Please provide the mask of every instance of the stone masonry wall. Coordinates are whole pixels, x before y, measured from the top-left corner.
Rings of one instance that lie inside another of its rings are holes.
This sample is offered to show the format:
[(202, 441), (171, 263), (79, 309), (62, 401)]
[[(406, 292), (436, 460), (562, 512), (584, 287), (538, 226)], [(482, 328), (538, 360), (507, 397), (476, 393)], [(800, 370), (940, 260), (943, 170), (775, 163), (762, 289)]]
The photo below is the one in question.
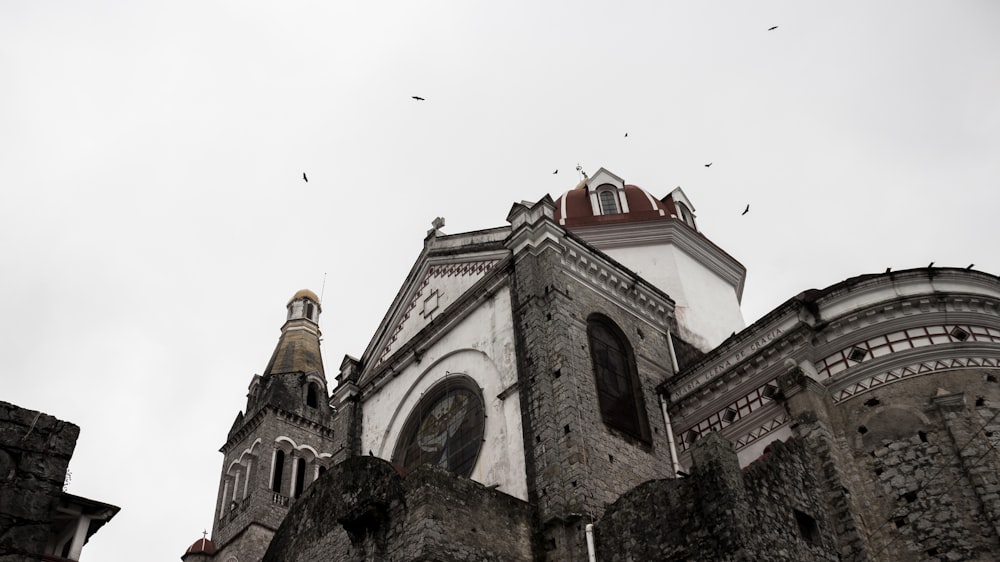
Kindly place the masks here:
[(25, 409), (6, 402), (0, 402), (0, 562), (11, 562), (37, 558), (44, 551), (55, 509), (61, 494), (67, 470), (79, 433), (79, 427), (45, 414)]
[(630, 492), (609, 508), (597, 526), (597, 555), (600, 560), (611, 562), (634, 560), (693, 561), (779, 560), (790, 561), (839, 561), (836, 535), (824, 504), (823, 493), (815, 474), (816, 462), (803, 442), (775, 443), (766, 456), (741, 471), (733, 446), (712, 432), (698, 440), (693, 451), (694, 466), (690, 477), (649, 482)]
[[(559, 250), (551, 246), (537, 253), (525, 252), (517, 257), (514, 267), (514, 317), (519, 356), (519, 383), (530, 501), (537, 506), (540, 548), (549, 560), (575, 560), (587, 554), (583, 525), (601, 516), (605, 506), (641, 482), (670, 476), (670, 458), (663, 419), (659, 412), (656, 386), (670, 376), (670, 360), (665, 331), (629, 312), (625, 304), (566, 274)], [(587, 331), (587, 318), (596, 312), (610, 319), (621, 329), (633, 349), (649, 428), (650, 442), (644, 442), (607, 426), (601, 417)]]
[(928, 375), (862, 395), (840, 406), (844, 432), (850, 436), (856, 459), (874, 500), (867, 516), (872, 544), (872, 558), (878, 560), (995, 560), (1000, 547), (1000, 457), (996, 451), (1000, 438), (1000, 385), (996, 382), (1000, 373), (984, 370), (964, 370)]
[(803, 442), (775, 443), (767, 455), (741, 471), (733, 447), (717, 434), (711, 433), (699, 439), (694, 445), (692, 474), (688, 478), (652, 481), (638, 487), (611, 506), (597, 525), (597, 559), (609, 562), (640, 560), (680, 561), (734, 561), (741, 560), (796, 561), (832, 561), (840, 559), (837, 553), (837, 538), (825, 507), (820, 481), (816, 478), (817, 462)]
[(526, 503), (467, 479), (456, 477), (440, 469), (424, 466), (402, 478), (388, 462), (377, 458), (360, 456), (348, 459), (327, 472), (293, 507), (277, 532), (263, 562), (304, 562), (316, 560), (351, 561), (386, 561), (401, 562), (431, 560), (443, 562), (471, 560), (502, 561), (531, 559), (531, 511)]

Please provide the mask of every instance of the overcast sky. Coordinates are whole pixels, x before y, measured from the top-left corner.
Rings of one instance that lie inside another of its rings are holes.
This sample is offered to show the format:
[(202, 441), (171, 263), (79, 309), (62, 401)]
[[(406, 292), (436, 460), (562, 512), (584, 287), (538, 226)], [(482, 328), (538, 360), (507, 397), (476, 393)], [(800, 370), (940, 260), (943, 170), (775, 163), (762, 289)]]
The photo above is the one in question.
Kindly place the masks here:
[(445, 216), (447, 233), (502, 226), (512, 202), (558, 195), (578, 183), (577, 163), (591, 174), (601, 166), (661, 197), (680, 185), (694, 204), (701, 231), (749, 269), (742, 307), (748, 324), (802, 290), (820, 288), (858, 274), (938, 264), (1000, 273), (998, 210), (1000, 167), (1000, 2), (966, 1), (711, 2), (481, 1), (361, 2), (297, 1), (47, 2), (7, 0), (0, 3), (0, 368), (0, 398), (81, 425), (69, 492), (121, 506), (121, 513), (84, 549), (84, 562), (175, 561), (212, 521), (225, 437), (254, 374), (263, 370), (276, 342), (288, 299), (301, 287), (323, 293), (324, 358), (331, 383), (343, 354), (360, 355), (420, 250), (432, 218)]

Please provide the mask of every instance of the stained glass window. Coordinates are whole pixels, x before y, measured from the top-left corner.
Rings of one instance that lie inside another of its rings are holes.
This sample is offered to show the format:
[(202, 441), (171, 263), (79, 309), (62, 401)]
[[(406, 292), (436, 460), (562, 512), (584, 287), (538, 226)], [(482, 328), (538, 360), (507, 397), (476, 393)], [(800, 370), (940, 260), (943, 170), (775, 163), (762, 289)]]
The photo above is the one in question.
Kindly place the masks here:
[(599, 404), (602, 417), (606, 424), (633, 436), (648, 441), (648, 423), (631, 349), (625, 337), (615, 325), (605, 318), (596, 315), (588, 319), (588, 331)]
[(403, 429), (393, 459), (406, 473), (425, 463), (436, 465), (456, 474), (467, 477), (471, 475), (483, 442), (485, 419), (482, 397), (477, 389), (461, 380), (441, 383), (425, 396), (410, 415)]

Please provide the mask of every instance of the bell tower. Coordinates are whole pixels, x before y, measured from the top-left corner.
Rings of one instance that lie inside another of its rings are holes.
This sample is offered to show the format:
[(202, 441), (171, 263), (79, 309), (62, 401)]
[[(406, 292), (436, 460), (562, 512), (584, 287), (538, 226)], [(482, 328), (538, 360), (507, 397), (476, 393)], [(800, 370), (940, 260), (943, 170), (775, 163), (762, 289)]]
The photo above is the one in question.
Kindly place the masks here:
[(254, 375), (250, 383), (245, 412), (238, 413), (221, 451), (224, 455), (211, 540), (216, 550), (211, 560), (260, 560), (272, 537), (290, 507), (308, 486), (326, 469), (334, 452), (333, 413), (329, 405), (329, 395), (320, 348), (319, 316), (322, 310), (319, 300), (313, 291), (300, 290), (287, 303), (287, 314), (278, 342), (262, 375)]

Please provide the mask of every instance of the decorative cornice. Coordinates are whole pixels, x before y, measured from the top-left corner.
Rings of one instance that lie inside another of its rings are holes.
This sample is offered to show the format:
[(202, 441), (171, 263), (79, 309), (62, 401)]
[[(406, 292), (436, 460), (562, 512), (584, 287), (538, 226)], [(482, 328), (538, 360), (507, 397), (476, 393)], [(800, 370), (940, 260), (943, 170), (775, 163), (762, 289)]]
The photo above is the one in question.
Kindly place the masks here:
[(279, 408), (271, 404), (265, 404), (255, 412), (251, 418), (245, 421), (241, 427), (227, 439), (226, 443), (220, 448), (220, 452), (226, 454), (233, 449), (236, 444), (243, 441), (247, 437), (261, 424), (268, 413), (273, 413), (275, 417), (287, 420), (294, 424), (313, 430), (322, 437), (334, 439), (334, 429), (321, 424), (292, 412)]
[(671, 244), (681, 249), (736, 289), (737, 301), (741, 301), (746, 275), (746, 268), (738, 261), (694, 229), (679, 220), (651, 220), (595, 226), (583, 226), (573, 228), (573, 232), (588, 243), (601, 250), (646, 245)]

